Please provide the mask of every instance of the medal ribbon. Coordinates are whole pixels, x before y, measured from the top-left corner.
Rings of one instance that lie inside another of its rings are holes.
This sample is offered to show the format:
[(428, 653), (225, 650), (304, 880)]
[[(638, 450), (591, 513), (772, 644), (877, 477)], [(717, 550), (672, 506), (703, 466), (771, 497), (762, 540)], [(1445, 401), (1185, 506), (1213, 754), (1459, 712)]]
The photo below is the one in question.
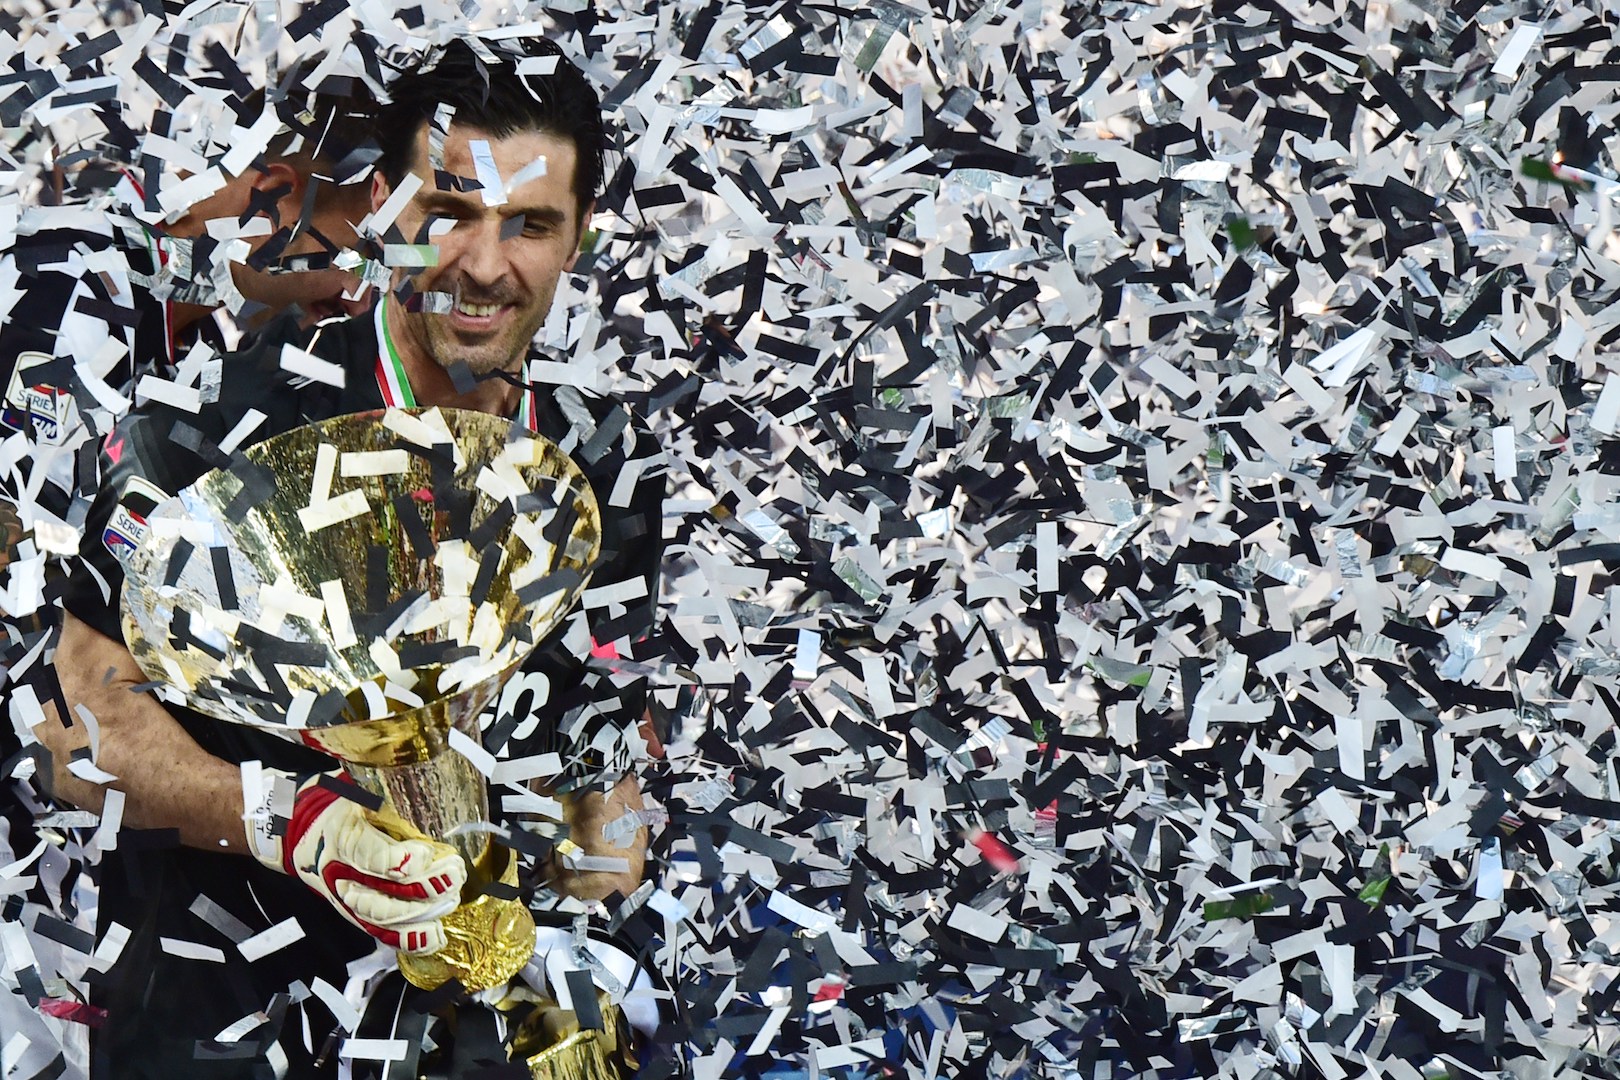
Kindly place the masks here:
[[(174, 326), (173, 302), (165, 298), (162, 304), (162, 312), (164, 328), (164, 339), (167, 351), (168, 369), (173, 370), (177, 365), (177, 332)], [(160, 271), (167, 263), (167, 250), (163, 244), (161, 235), (156, 233), (142, 221), (137, 219), (147, 244), (155, 271)], [(132, 173), (126, 170), (121, 178), (136, 198), (123, 197), (125, 202), (145, 205), (145, 191)]]
[(376, 333), (380, 346), (376, 367), (376, 377), (385, 405), (389, 407), (415, 407), (416, 403), (405, 371), (389, 332), (385, 310), (388, 298), (387, 293), (383, 292), (374, 310)]
[[(380, 348), (375, 371), (379, 389), (386, 407), (412, 408), (417, 404), (402, 362), (392, 341), (386, 314), (388, 294), (383, 292), (374, 310), (375, 329)], [(538, 433), (533, 387), (526, 387), (520, 400), (518, 418), (530, 432)]]

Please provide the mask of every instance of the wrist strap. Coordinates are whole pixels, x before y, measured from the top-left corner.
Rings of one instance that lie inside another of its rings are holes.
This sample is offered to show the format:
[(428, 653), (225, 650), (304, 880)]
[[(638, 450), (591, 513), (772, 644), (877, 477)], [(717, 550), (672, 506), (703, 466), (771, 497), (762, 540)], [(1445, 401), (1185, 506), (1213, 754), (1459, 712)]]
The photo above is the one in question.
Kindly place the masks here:
[(311, 772), (298, 774), (264, 767), (260, 761), (242, 762), (245, 833), (249, 847), (256, 859), (265, 865), (291, 874), (292, 849), (320, 811), (325, 809), (338, 795), (325, 788), (307, 785), (320, 774)]
[(259, 862), (278, 868), (282, 862), (281, 842), (282, 824), (290, 812), (293, 790), (293, 778), (284, 772), (264, 768), (259, 760), (252, 760), (241, 763), (244, 811), (243, 816), (246, 840), (250, 850)]

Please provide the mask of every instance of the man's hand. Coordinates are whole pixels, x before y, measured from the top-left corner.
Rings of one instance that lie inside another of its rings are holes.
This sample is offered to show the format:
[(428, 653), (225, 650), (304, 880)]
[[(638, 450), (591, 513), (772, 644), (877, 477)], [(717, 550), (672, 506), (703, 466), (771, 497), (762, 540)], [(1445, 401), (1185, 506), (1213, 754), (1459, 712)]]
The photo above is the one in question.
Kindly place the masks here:
[(4, 570), (17, 558), (20, 545), (30, 534), (24, 526), (17, 507), (10, 501), (0, 497), (0, 570)]
[[(17, 505), (6, 499), (0, 497), (0, 579), (4, 576), (14, 562), (19, 561), (21, 544), (32, 537), (32, 532), (24, 526)], [(43, 628), (44, 622), (40, 612), (36, 610), (25, 614), (0, 608), (0, 615), (25, 635), (33, 633)]]
[[(457, 907), (467, 875), (466, 863), (450, 845), (426, 839), (398, 839), (375, 825), (361, 806), (320, 785), (318, 776), (308, 779), (296, 792), (284, 836), (275, 837), (249, 823), (249, 841), (257, 858), (266, 865), (298, 878), (329, 901), (343, 917), (384, 944), (406, 953), (425, 954), (441, 950), (447, 942), (441, 919)], [(273, 782), (292, 783), (292, 778), (281, 774)]]
[(548, 885), (559, 894), (581, 900), (602, 900), (616, 892), (627, 897), (640, 885), (645, 874), (645, 862), (650, 835), (644, 825), (638, 826), (634, 833), (615, 842), (607, 840), (604, 830), (627, 814), (644, 810), (644, 805), (638, 780), (634, 774), (626, 774), (613, 790), (606, 792), (586, 790), (556, 796), (562, 804), (564, 820), (569, 828), (569, 838), (584, 855), (622, 859), (629, 865), (620, 871), (574, 869), (561, 852), (554, 852), (549, 862)]

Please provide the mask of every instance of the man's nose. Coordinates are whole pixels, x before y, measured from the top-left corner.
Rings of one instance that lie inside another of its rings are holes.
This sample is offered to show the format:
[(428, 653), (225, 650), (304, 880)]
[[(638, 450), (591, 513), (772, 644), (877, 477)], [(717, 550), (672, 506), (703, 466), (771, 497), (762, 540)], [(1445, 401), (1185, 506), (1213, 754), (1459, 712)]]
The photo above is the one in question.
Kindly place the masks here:
[(493, 214), (466, 224), (466, 233), (456, 255), (455, 265), (464, 277), (476, 284), (486, 286), (492, 285), (505, 277), (508, 269), (506, 249), (501, 236), (501, 219)]

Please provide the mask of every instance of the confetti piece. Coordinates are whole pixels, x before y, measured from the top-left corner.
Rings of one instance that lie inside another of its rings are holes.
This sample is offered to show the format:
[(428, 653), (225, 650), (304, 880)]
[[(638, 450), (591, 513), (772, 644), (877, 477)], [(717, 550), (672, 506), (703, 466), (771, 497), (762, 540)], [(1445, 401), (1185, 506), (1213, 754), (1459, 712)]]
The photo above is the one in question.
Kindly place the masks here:
[(1510, 79), (1515, 78), (1529, 53), (1541, 36), (1542, 28), (1538, 23), (1520, 23), (1502, 47), (1490, 72), (1499, 78)]
[(1004, 844), (991, 834), (981, 832), (973, 837), (973, 843), (981, 852), (987, 861), (997, 870), (1004, 873), (1015, 873), (1019, 868), (1018, 860)]
[(339, 474), (346, 478), (396, 475), (407, 472), (409, 468), (409, 454), (403, 450), (386, 450), (388, 451), (348, 452), (342, 454), (339, 461)]
[(487, 778), (493, 779), (496, 767), (496, 758), (466, 734), (458, 729), (451, 729), (448, 735), (448, 741), (451, 749), (460, 754), (474, 765), (478, 772)]
[(501, 177), (488, 141), (475, 139), (468, 141), (468, 147), (473, 163), (477, 180), (480, 186), (480, 195), (485, 206), (494, 206), (503, 205), (508, 201), (506, 195), (506, 186)]
[(298, 511), (299, 521), (308, 532), (314, 532), (368, 513), (372, 510), (363, 490), (354, 489), (320, 503), (313, 504)]
[(496, 783), (512, 784), (520, 783), (539, 778), (556, 776), (562, 772), (562, 760), (555, 752), (515, 759), (497, 761), (493, 766), (489, 777)]
[(99, 1027), (105, 1022), (107, 1011), (83, 1002), (57, 999), (48, 999), (40, 1002), (39, 1011), (45, 1015), (94, 1028)]
[(1481, 846), (1476, 862), (1476, 872), (1475, 895), (1482, 900), (1502, 900), (1504, 893), (1503, 867), (1499, 843), (1496, 837), (1488, 837)]
[(837, 1046), (816, 1047), (813, 1051), (815, 1067), (819, 1069), (833, 1069), (851, 1066), (864, 1065), (883, 1060), (886, 1056), (883, 1038), (871, 1038)]
[(153, 401), (192, 413), (197, 412), (201, 405), (200, 393), (194, 388), (182, 386), (170, 380), (148, 375), (142, 377), (136, 388), (136, 402)]
[(819, 666), (822, 635), (812, 630), (802, 629), (798, 631), (797, 645), (792, 669), (794, 678), (807, 681), (815, 679)]
[(345, 375), (340, 365), (319, 358), (303, 350), (289, 344), (283, 346), (281, 354), (281, 367), (294, 374), (319, 382), (341, 387), (344, 383)]
[(406, 173), (398, 185), (391, 190), (380, 207), (368, 215), (360, 222), (358, 230), (362, 235), (381, 236), (394, 224), (398, 216), (416, 195), (423, 183), (421, 177), (414, 173)]
[(296, 918), (288, 918), (239, 943), (237, 949), (247, 961), (255, 961), (287, 947), (305, 936), (304, 930)]
[(224, 964), (225, 960), (224, 952), (212, 946), (168, 937), (160, 937), (160, 947), (164, 953), (190, 960)]
[(340, 649), (346, 649), (358, 643), (352, 620), (350, 606), (340, 579), (320, 583), (320, 590), (333, 645)]
[(118, 834), (121, 826), (127, 799), (125, 792), (114, 789), (110, 789), (105, 792), (101, 818), (95, 834), (89, 846), (104, 851), (114, 851), (118, 845)]
[(220, 442), (220, 450), (227, 455), (232, 453), (246, 442), (267, 418), (265, 414), (256, 409), (251, 409), (243, 417)]
[(1620, 428), (1620, 379), (1611, 375), (1605, 378), (1602, 389), (1593, 408), (1591, 422), (1592, 429), (1605, 434), (1615, 434)]
[(424, 447), (430, 447), (438, 443), (450, 441), (446, 432), (431, 425), (426, 420), (397, 409), (388, 409), (384, 417), (384, 426), (409, 441)]
[(1513, 480), (1517, 471), (1517, 454), (1515, 440), (1515, 429), (1510, 425), (1503, 425), (1492, 429), (1492, 447), (1493, 475), (1497, 483), (1506, 484)]
[(338, 1051), (340, 1057), (353, 1060), (383, 1061), (387, 1062), (404, 1060), (409, 1050), (409, 1043), (403, 1039), (346, 1038), (341, 1041)]
[(1006, 935), (1007, 925), (1005, 921), (975, 909), (965, 904), (958, 904), (952, 910), (946, 921), (946, 925), (986, 941), (994, 943), (999, 941)]
[[(506, 182), (505, 191), (508, 195), (521, 188), (525, 185), (546, 175), (548, 170), (547, 160), (544, 156), (540, 156), (514, 173)], [(543, 58), (555, 61), (556, 58)]]

